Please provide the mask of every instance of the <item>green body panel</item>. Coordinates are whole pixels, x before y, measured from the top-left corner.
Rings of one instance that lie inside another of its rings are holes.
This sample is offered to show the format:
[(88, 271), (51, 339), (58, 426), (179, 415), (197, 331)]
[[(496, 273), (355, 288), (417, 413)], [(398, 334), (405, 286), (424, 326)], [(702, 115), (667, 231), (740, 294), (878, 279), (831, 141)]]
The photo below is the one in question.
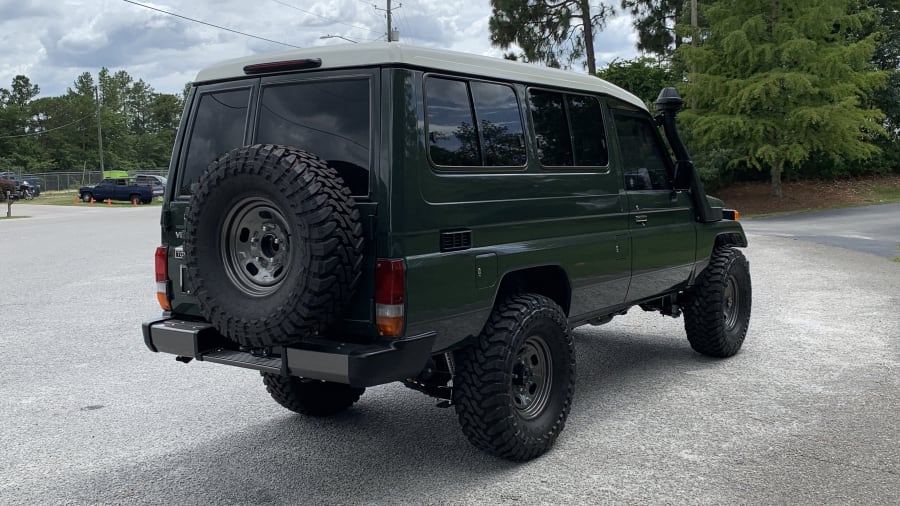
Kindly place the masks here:
[(695, 224), (689, 195), (684, 192), (663, 191), (641, 191), (628, 193), (629, 229), (632, 247), (632, 279), (628, 294), (628, 300), (639, 300), (675, 289), (691, 277), (697, 256)]

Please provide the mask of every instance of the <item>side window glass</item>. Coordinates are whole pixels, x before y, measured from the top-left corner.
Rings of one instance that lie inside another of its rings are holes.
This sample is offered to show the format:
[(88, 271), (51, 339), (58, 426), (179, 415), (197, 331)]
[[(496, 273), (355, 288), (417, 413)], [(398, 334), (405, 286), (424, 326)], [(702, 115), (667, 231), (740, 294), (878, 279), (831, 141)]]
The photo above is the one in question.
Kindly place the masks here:
[(667, 152), (661, 144), (655, 127), (648, 119), (626, 114), (614, 113), (617, 134), (622, 160), (626, 189), (630, 191), (651, 190), (672, 190), (666, 163)]
[(200, 176), (208, 164), (224, 153), (243, 144), (250, 92), (249, 88), (202, 94), (193, 123), (185, 165), (183, 169), (180, 184), (180, 195), (191, 195), (191, 185), (199, 180)]
[(574, 158), (572, 150), (572, 145), (563, 99), (564, 94), (542, 90), (529, 90), (530, 107), (534, 124), (536, 140), (540, 162), (545, 166), (574, 166)]
[(462, 81), (429, 77), (426, 81), (425, 91), (427, 106), (428, 134), (429, 151), (433, 162), (438, 165), (449, 166), (481, 166), (481, 160), (478, 137), (466, 83)]
[(515, 93), (511, 87), (504, 85), (480, 82), (471, 82), (470, 85), (479, 129), (483, 140), (484, 158), (484, 166), (523, 166), (526, 162), (526, 155), (522, 122)]
[(580, 166), (606, 166), (608, 162), (608, 152), (601, 108), (599, 100), (595, 97), (579, 95), (567, 95), (568, 110), (571, 120), (575, 165)]
[(368, 195), (370, 156), (370, 85), (367, 79), (312, 81), (269, 86), (262, 89), (256, 142), (286, 145), (306, 150), (322, 158), (341, 175), (354, 196)]

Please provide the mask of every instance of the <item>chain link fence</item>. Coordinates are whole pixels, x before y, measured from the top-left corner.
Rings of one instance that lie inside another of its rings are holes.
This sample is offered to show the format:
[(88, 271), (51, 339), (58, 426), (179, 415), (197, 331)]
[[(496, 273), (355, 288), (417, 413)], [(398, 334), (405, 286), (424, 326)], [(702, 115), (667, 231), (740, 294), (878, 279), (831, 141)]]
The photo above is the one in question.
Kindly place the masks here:
[[(100, 171), (67, 172), (63, 171), (53, 171), (55, 172), (34, 173), (28, 174), (22, 173), (16, 175), (17, 179), (21, 180), (25, 178), (37, 178), (40, 182), (42, 192), (53, 191), (64, 191), (77, 190), (82, 186), (89, 186), (98, 184), (103, 178)], [(160, 175), (164, 177), (168, 177), (168, 170), (159, 168), (157, 169), (149, 169), (131, 170), (127, 171), (130, 177), (139, 174)], [(106, 175), (109, 176), (109, 170)]]

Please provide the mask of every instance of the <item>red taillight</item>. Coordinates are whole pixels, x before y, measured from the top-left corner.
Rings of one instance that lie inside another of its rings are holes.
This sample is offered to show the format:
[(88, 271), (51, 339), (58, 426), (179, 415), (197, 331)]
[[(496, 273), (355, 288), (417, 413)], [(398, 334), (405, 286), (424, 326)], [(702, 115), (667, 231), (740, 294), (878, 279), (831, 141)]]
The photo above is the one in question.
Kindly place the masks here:
[(399, 337), (403, 334), (405, 297), (405, 270), (403, 261), (395, 259), (378, 259), (376, 265), (376, 292), (375, 296), (376, 310), (376, 324), (380, 335), (386, 337)]
[(161, 246), (156, 249), (155, 256), (155, 267), (156, 283), (162, 283), (168, 281), (167, 264), (167, 247)]
[(157, 286), (157, 299), (162, 309), (167, 311), (171, 310), (171, 305), (168, 294), (168, 260), (167, 247), (161, 246), (156, 249), (155, 256), (155, 275)]

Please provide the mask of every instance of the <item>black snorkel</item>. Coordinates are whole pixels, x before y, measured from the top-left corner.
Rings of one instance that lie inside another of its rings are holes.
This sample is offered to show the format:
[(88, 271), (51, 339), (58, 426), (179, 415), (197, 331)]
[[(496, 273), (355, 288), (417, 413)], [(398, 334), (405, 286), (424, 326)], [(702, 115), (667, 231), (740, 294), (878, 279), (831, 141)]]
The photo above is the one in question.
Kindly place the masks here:
[(663, 88), (654, 103), (654, 105), (659, 114), (656, 119), (663, 126), (666, 137), (676, 159), (675, 172), (673, 180), (676, 190), (689, 189), (698, 222), (708, 223), (722, 220), (722, 208), (712, 208), (709, 203), (700, 178), (678, 133), (676, 123), (676, 115), (683, 108), (684, 102), (674, 87)]

